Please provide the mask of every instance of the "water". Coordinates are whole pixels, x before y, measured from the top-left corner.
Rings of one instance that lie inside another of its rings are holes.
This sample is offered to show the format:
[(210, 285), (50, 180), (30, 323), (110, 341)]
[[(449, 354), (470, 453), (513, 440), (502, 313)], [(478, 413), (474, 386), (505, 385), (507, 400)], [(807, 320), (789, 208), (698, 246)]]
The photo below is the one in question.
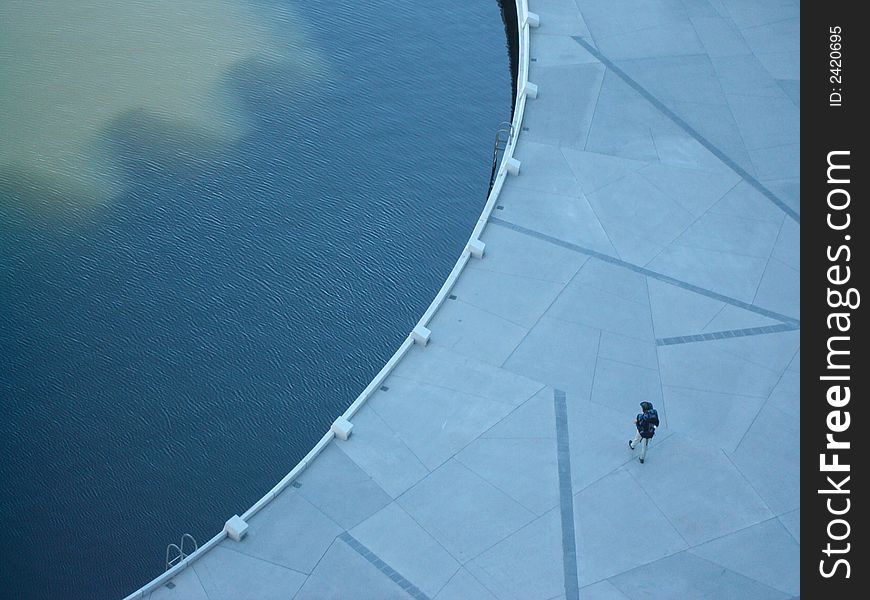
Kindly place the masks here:
[(0, 0), (0, 481), (0, 598), (119, 598), (161, 572), (165, 547), (188, 531), (202, 542), (218, 532), (229, 515), (245, 510), (292, 468), (383, 365), (431, 301), (461, 250), (486, 198), (492, 142), (498, 122), (510, 119), (511, 85), (504, 29), (497, 0), (440, 3), (406, 0), (167, 0), (131, 3)]

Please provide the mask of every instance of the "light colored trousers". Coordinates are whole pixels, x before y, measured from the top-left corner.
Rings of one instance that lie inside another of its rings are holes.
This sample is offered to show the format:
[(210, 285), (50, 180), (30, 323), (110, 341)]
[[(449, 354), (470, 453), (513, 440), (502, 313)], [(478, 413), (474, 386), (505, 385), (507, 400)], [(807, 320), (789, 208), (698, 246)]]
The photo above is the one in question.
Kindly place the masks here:
[(641, 445), (640, 461), (644, 461), (649, 441), (649, 438), (643, 438), (639, 431), (635, 437), (632, 441), (631, 445), (633, 449), (640, 445)]

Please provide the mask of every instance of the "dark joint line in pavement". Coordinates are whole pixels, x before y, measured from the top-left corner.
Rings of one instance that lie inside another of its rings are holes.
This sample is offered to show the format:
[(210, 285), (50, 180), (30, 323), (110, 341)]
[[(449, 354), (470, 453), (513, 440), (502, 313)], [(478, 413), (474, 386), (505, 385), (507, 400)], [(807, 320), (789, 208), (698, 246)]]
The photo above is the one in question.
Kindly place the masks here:
[(411, 596), (418, 600), (431, 600), (428, 596), (399, 573), (348, 532), (346, 531), (337, 536), (351, 548), (395, 583)]
[(658, 280), (758, 314), (799, 328), (800, 320), (748, 303), (724, 295), (633, 264), (597, 251), (550, 236), (495, 217), (490, 217), (489, 222), (541, 240), (633, 271)]
[(741, 329), (728, 330), (683, 336), (678, 336), (656, 339), (656, 345), (660, 346), (719, 340), (737, 337), (743, 337), (793, 331), (799, 330), (799, 326), (784, 323), (775, 325)]
[(580, 36), (572, 36), (574, 40), (582, 46), (593, 56), (642, 96), (673, 122), (681, 128), (748, 183), (766, 197), (796, 222), (800, 224), (800, 215), (754, 177), (712, 143), (703, 136), (662, 102), (601, 53), (587, 41)]
[(563, 561), (565, 596), (566, 600), (579, 600), (579, 582), (577, 570), (577, 562), (574, 519), (572, 480), (570, 460), (570, 447), (568, 430), (566, 394), (560, 390), (554, 390), (554, 404), (557, 439), (557, 452), (563, 555)]

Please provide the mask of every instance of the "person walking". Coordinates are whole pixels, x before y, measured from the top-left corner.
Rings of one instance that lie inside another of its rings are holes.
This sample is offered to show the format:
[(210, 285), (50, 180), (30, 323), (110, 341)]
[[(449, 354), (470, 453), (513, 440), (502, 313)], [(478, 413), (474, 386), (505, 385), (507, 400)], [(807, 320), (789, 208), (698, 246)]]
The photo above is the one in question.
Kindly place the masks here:
[(656, 411), (650, 402), (644, 401), (639, 404), (643, 412), (638, 414), (634, 422), (637, 429), (637, 433), (634, 439), (628, 441), (630, 449), (634, 450), (637, 446), (642, 444), (641, 451), (639, 459), (640, 463), (644, 463), (649, 441), (655, 435), (655, 431), (660, 422)]

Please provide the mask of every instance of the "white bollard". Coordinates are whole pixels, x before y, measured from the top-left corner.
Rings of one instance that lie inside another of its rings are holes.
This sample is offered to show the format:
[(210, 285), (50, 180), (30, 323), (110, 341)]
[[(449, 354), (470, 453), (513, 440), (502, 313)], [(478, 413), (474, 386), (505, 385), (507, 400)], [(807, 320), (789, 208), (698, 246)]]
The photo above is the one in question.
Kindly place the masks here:
[(248, 528), (248, 524), (238, 515), (235, 515), (226, 522), (224, 528), (228, 536), (235, 541), (241, 541), (245, 534)]
[(479, 258), (477, 259), (483, 258), (485, 250), (485, 243), (478, 239), (469, 242), (467, 247), (472, 257)]
[(340, 415), (334, 422), (330, 428), (337, 438), (345, 441), (350, 437), (353, 426), (353, 424), (344, 417)]
[(521, 165), (520, 161), (512, 157), (508, 157), (506, 161), (506, 166), (507, 172), (515, 176), (519, 175)]
[(410, 334), (414, 342), (419, 345), (426, 346), (428, 343), (431, 333), (429, 329), (421, 325), (417, 325)]
[(524, 87), (524, 92), (525, 96), (536, 100), (538, 93), (538, 87), (536, 84), (526, 81)]

